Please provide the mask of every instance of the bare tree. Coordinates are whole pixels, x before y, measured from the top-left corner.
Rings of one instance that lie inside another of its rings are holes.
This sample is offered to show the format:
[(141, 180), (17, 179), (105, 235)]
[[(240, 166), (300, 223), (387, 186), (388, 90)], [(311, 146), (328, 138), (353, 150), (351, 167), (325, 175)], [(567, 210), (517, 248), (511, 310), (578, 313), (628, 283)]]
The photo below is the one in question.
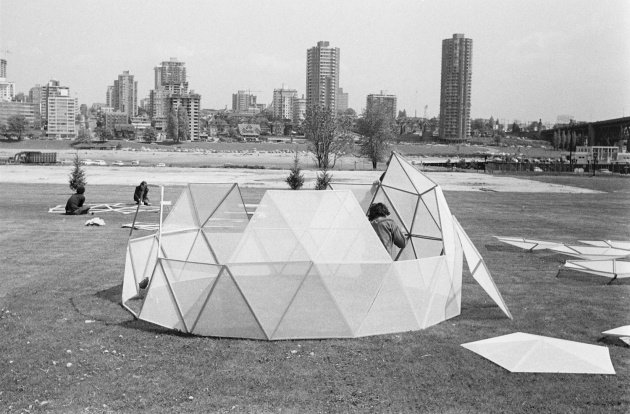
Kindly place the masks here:
[(390, 106), (382, 104), (373, 104), (364, 110), (361, 117), (357, 121), (356, 131), (365, 138), (364, 142), (360, 149), (361, 154), (371, 160), (373, 169), (376, 169), (378, 162), (383, 162), (389, 145), (389, 141), (393, 139), (395, 135), (394, 131), (396, 126), (395, 120), (392, 116)]
[(308, 108), (302, 126), (306, 138), (308, 142), (308, 149), (314, 156), (319, 168), (326, 170), (334, 168), (337, 159), (342, 155), (348, 144), (348, 139), (347, 132), (350, 125), (350, 121), (348, 117), (335, 117), (331, 109), (315, 105)]

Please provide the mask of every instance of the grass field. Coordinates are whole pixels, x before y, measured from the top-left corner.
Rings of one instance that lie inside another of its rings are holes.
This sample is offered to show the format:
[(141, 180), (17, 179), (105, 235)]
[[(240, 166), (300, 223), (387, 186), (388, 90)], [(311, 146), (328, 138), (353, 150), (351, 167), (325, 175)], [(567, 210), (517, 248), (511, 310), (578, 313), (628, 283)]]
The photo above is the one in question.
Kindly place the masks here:
[[(469, 192), (446, 192), (449, 206), (484, 257), (515, 320), (507, 319), (465, 270), (461, 315), (427, 330), (349, 340), (287, 341), (275, 342), (193, 337), (172, 332), (135, 319), (119, 305), (128, 230), (120, 227), (134, 218), (113, 212), (99, 215), (107, 224), (103, 227), (85, 227), (87, 218), (48, 214), (48, 208), (65, 202), (69, 192), (66, 185), (2, 184), (1, 215), (0, 332), (0, 412), (50, 412), (61, 413), (106, 412), (297, 412), (566, 413), (626, 413), (630, 411), (630, 349), (622, 343), (601, 337), (602, 331), (630, 323), (630, 283), (619, 281), (607, 287), (608, 279), (558, 270), (566, 257), (546, 252), (529, 253), (497, 242), (492, 236), (518, 236), (565, 242), (603, 239), (628, 240), (630, 232), (629, 218), (630, 188), (620, 181), (594, 177), (543, 177), (536, 179), (603, 190), (605, 194), (576, 194)], [(539, 334), (608, 347), (617, 375), (513, 374), (459, 346), (463, 343), (516, 332)], [(130, 188), (118, 186), (100, 186), (89, 202), (127, 202)], [(258, 203), (265, 190), (241, 189), (246, 203)], [(168, 188), (166, 199), (175, 200), (181, 188)], [(140, 221), (157, 221), (155, 213), (145, 213)]]

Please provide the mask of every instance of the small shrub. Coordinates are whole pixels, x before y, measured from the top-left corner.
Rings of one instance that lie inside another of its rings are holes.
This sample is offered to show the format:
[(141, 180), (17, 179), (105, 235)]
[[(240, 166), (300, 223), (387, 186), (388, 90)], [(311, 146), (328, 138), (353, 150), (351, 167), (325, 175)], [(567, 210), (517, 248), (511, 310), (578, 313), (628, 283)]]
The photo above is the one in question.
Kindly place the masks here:
[(303, 186), (304, 182), (304, 177), (299, 166), (299, 158), (297, 150), (295, 154), (292, 167), (291, 167), (289, 176), (285, 180), (291, 189), (295, 190), (299, 190)]
[(80, 186), (85, 186), (87, 183), (86, 176), (85, 172), (81, 166), (79, 156), (77, 152), (73, 161), (73, 169), (69, 176), (69, 184), (70, 188), (74, 191)]
[(315, 184), (315, 190), (326, 190), (332, 178), (332, 175), (328, 173), (328, 171), (324, 169), (317, 176)]

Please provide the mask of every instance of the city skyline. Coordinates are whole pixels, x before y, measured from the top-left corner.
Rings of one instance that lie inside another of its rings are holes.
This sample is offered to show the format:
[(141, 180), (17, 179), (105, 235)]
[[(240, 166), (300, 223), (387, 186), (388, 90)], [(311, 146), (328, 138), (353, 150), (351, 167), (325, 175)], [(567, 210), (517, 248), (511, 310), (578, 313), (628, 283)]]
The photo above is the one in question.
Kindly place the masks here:
[[(195, 92), (203, 97), (203, 108), (221, 109), (230, 106), (232, 94), (238, 90), (257, 90), (258, 103), (270, 104), (274, 90), (282, 86), (297, 90), (298, 95), (306, 94), (306, 50), (324, 40), (341, 50), (340, 85), (349, 96), (348, 106), (361, 113), (367, 95), (382, 91), (397, 96), (399, 110), (405, 110), (409, 116), (423, 116), (425, 104), (429, 118), (439, 115), (441, 41), (459, 32), (475, 40), (474, 74), (471, 117), (532, 121), (555, 122), (558, 115), (569, 114), (579, 121), (593, 121), (630, 115), (629, 29), (624, 20), (630, 13), (630, 2), (612, 0), (603, 6), (591, 1), (519, 2), (483, 1), (413, 1), (390, 4), (378, 1), (321, 1), (315, 4), (302, 4), (285, 1), (255, 2), (246, 0), (237, 4), (208, 4), (204, 2), (129, 1), (113, 0), (103, 2), (2, 0), (0, 7), (0, 59), (7, 59), (7, 80), (15, 83), (16, 92), (27, 92), (34, 86), (57, 78), (82, 103), (104, 102), (106, 88), (122, 71), (129, 71), (138, 83), (138, 100), (146, 98), (153, 87), (153, 69), (156, 63), (175, 57), (185, 63)], [(171, 36), (158, 36), (160, 24), (187, 29), (170, 31)], [(29, 30), (24, 30), (36, 16), (47, 16)], [(281, 14), (281, 24), (270, 25)], [(164, 23), (162, 16), (169, 15), (169, 23)]]

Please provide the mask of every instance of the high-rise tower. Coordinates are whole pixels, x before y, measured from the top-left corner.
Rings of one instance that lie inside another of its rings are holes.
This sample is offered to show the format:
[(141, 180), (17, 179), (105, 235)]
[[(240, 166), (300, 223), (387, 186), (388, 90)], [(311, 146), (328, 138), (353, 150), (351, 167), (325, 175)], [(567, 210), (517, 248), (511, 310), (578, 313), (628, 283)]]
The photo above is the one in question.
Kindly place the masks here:
[(118, 79), (114, 81), (112, 101), (112, 105), (114, 109), (120, 112), (125, 113), (130, 117), (136, 116), (138, 113), (137, 100), (137, 81), (134, 81), (134, 76), (129, 74), (129, 71), (123, 71), (123, 74), (118, 76)]
[(330, 108), (335, 114), (337, 107), (337, 96), (339, 84), (339, 72), (340, 52), (339, 48), (335, 48), (329, 47), (329, 41), (319, 41), (316, 46), (307, 50), (306, 93), (306, 100), (307, 108), (316, 105)]
[(441, 97), (440, 102), (440, 139), (462, 140), (470, 137), (471, 80), (472, 70), (472, 39), (465, 38), (463, 34), (454, 34), (451, 39), (444, 39), (442, 45)]

